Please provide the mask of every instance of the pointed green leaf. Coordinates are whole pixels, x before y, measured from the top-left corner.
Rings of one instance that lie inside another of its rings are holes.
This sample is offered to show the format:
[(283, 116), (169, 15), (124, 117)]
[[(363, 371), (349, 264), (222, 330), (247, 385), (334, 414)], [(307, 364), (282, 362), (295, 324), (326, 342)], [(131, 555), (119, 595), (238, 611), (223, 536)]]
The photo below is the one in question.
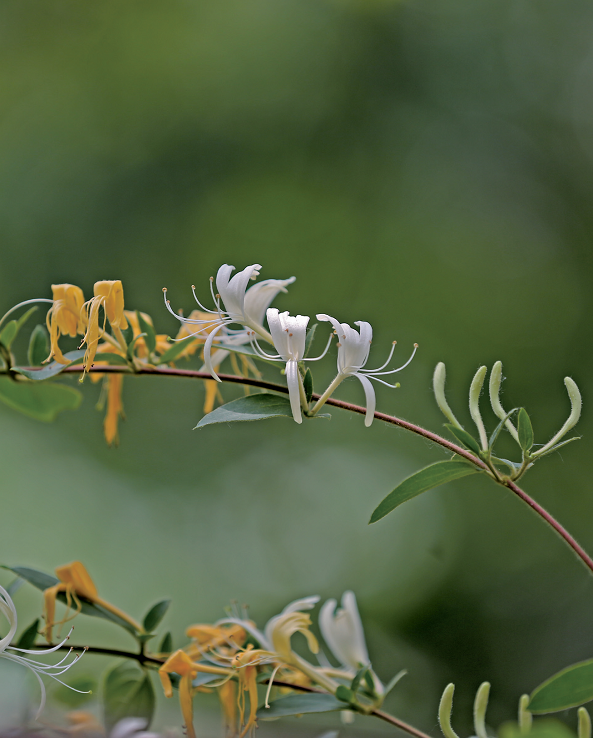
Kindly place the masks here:
[(182, 340), (174, 342), (171, 347), (168, 349), (159, 357), (158, 364), (165, 364), (174, 361), (188, 346), (190, 344), (197, 340), (196, 336), (191, 336)]
[[(43, 591), (59, 583), (59, 581), (56, 577), (28, 567), (9, 567), (1, 564), (0, 567), (11, 571), (34, 586), (39, 590)], [(102, 618), (120, 626), (135, 636), (138, 634), (131, 624), (97, 604), (93, 603), (82, 596), (78, 595), (81, 607), (80, 612), (87, 615)], [(57, 599), (64, 604), (68, 604), (65, 593), (59, 593)]]
[(336, 690), (335, 694), (338, 699), (349, 704), (355, 700), (355, 696), (353, 690), (349, 688), (344, 685), (339, 685)]
[(518, 433), (520, 448), (525, 452), (529, 452), (529, 451), (533, 445), (534, 437), (533, 428), (528, 414), (524, 408), (520, 408), (518, 416), (518, 425), (517, 429)]
[(76, 409), (81, 403), (82, 395), (77, 389), (60, 384), (49, 383), (41, 385), (33, 382), (18, 382), (8, 377), (0, 377), (0, 400), (13, 409), (38, 420), (48, 422), (53, 421), (58, 414), (63, 411)]
[(143, 626), (147, 633), (152, 633), (159, 625), (166, 613), (172, 600), (166, 599), (158, 602), (149, 610), (144, 619)]
[(574, 437), (563, 441), (555, 445), (549, 449), (543, 454), (542, 454), (537, 458), (542, 458), (547, 455), (572, 442), (577, 440), (581, 440), (581, 437)]
[(104, 362), (109, 365), (128, 366), (128, 362), (125, 357), (119, 354), (108, 352), (104, 353), (96, 353), (94, 360), (94, 365), (98, 362)]
[(309, 368), (307, 368), (305, 374), (303, 378), (303, 385), (308, 404), (311, 402), (313, 393), (313, 383), (312, 374)]
[(142, 338), (146, 338), (147, 334), (143, 333), (138, 333), (140, 334), (135, 335), (132, 340), (128, 343), (127, 352), (127, 358), (131, 360), (134, 355), (134, 349), (137, 342)]
[(372, 515), (369, 523), (373, 523), (378, 521), (402, 503), (428, 490), (445, 483), (480, 471), (465, 462), (454, 460), (437, 462), (417, 472), (404, 480), (377, 506)]
[(141, 332), (145, 334), (145, 341), (149, 352), (152, 353), (156, 350), (156, 336), (153, 325), (145, 319), (140, 311), (136, 311), (138, 321)]
[(537, 714), (555, 712), (580, 705), (593, 700), (593, 658), (570, 666), (562, 670), (547, 680), (533, 691), (527, 709), (531, 712)]
[(472, 437), (468, 432), (451, 424), (445, 424), (445, 426), (453, 436), (463, 444), (467, 448), (479, 456), (481, 449), (477, 440)]
[(160, 644), (158, 649), (158, 653), (162, 653), (167, 654), (173, 652), (173, 642), (171, 633), (167, 632), (164, 636)]
[(153, 716), (155, 705), (155, 694), (149, 675), (137, 666), (126, 661), (117, 665), (107, 673), (104, 681), (103, 698), (105, 725), (108, 731), (112, 730), (115, 724), (124, 718), (130, 717), (143, 718), (147, 720), (149, 726)]
[(269, 393), (261, 393), (240, 398), (217, 408), (200, 420), (196, 427), (200, 428), (210, 424), (258, 420), (276, 417), (293, 417), (289, 398)]
[(370, 665), (369, 663), (358, 670), (351, 682), (350, 689), (352, 693), (356, 693), (360, 686), (362, 679), (366, 677), (367, 673), (369, 673)]
[(19, 638), (16, 643), (16, 647), (22, 649), (31, 649), (35, 641), (38, 634), (39, 623), (40, 622), (38, 617), (34, 622), (25, 629)]
[(505, 424), (518, 409), (519, 408), (514, 408), (506, 414), (504, 418), (498, 424), (490, 437), (489, 442), (489, 448), (491, 451), (502, 429)]
[(127, 328), (121, 328), (121, 332), (128, 347), (133, 341), (134, 337), (134, 332), (133, 328), (129, 322)]
[(287, 716), (311, 713), (318, 713), (336, 711), (350, 709), (350, 705), (336, 698), (334, 695), (325, 693), (305, 693), (301, 694), (290, 694), (269, 703), (269, 708), (261, 707), (258, 709), (257, 716), (260, 719), (270, 719)]
[(384, 693), (385, 697), (397, 684), (407, 673), (407, 669), (404, 669), (399, 672), (395, 674), (385, 687)]
[(44, 360), (48, 358), (50, 351), (49, 339), (46, 328), (41, 325), (36, 325), (31, 334), (29, 342), (28, 353), (28, 362), (30, 366), (41, 366)]
[(54, 377), (64, 370), (67, 366), (78, 363), (84, 356), (86, 350), (75, 350), (64, 354), (64, 358), (70, 363), (66, 364), (62, 364), (54, 361), (50, 364), (45, 366), (41, 369), (31, 370), (24, 367), (13, 367), (12, 371), (21, 374), (29, 379), (38, 381), (48, 379)]
[(17, 320), (12, 320), (7, 323), (0, 333), (0, 341), (5, 347), (9, 349), (12, 343), (18, 334), (22, 326), (30, 316), (34, 312), (37, 310), (37, 306), (34, 306), (27, 311)]
[(312, 346), (318, 324), (314, 323), (313, 325), (309, 327), (306, 333), (304, 357), (308, 357)]

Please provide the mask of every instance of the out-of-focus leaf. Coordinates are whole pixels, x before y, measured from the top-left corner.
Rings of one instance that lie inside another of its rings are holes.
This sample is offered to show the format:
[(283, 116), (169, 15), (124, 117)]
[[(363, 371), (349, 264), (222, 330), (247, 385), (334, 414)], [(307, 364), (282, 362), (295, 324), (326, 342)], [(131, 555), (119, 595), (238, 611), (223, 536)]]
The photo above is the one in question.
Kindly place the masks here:
[(334, 695), (318, 693), (304, 693), (302, 694), (291, 694), (273, 701), (269, 703), (269, 708), (261, 707), (258, 709), (257, 716), (259, 719), (276, 718), (285, 716), (346, 710), (351, 708), (349, 704), (336, 698)]
[(37, 306), (34, 306), (27, 311), (17, 320), (12, 320), (7, 323), (0, 333), (0, 341), (6, 348), (10, 348), (12, 343), (18, 334), (22, 326), (30, 316), (34, 312), (37, 310)]
[(96, 353), (94, 361), (95, 364), (100, 361), (110, 365), (128, 366), (128, 362), (125, 357), (119, 354), (114, 353), (110, 352), (106, 352), (102, 353)]
[(141, 339), (146, 337), (146, 333), (140, 333), (135, 335), (128, 345), (127, 352), (127, 358), (132, 359), (134, 355), (134, 349), (137, 342)]
[(308, 404), (310, 403), (312, 398), (313, 392), (313, 383), (312, 374), (309, 368), (307, 368), (303, 379), (303, 385)]
[(145, 319), (140, 311), (136, 311), (136, 313), (140, 329), (141, 332), (145, 334), (145, 339), (146, 345), (150, 353), (154, 352), (156, 348), (156, 337), (154, 329), (152, 324)]
[[(42, 591), (59, 583), (59, 581), (56, 577), (28, 567), (9, 567), (1, 564), (0, 567), (11, 571), (34, 586)], [(137, 635), (137, 631), (126, 621), (97, 604), (90, 601), (80, 595), (77, 595), (81, 606), (81, 613), (91, 616), (102, 618), (118, 625), (122, 627), (135, 636)], [(65, 593), (59, 593), (57, 599), (67, 605), (67, 601)]]
[(158, 652), (167, 654), (173, 652), (173, 642), (171, 633), (167, 632), (164, 636), (159, 646)]
[(159, 625), (166, 613), (172, 601), (168, 599), (157, 602), (148, 612), (144, 618), (143, 625), (147, 633), (152, 633)]
[(445, 426), (453, 436), (474, 453), (479, 456), (481, 449), (478, 441), (471, 436), (468, 432), (451, 424), (445, 424)]
[(534, 722), (528, 732), (524, 732), (516, 722), (511, 722), (503, 723), (500, 727), (498, 733), (498, 738), (575, 738), (575, 734), (563, 723), (553, 718), (543, 718)]
[(518, 416), (518, 425), (517, 429), (518, 433), (520, 447), (524, 452), (528, 452), (531, 448), (533, 446), (534, 438), (533, 428), (528, 413), (524, 408), (520, 408)]
[(31, 334), (28, 349), (28, 362), (30, 366), (41, 366), (44, 360), (49, 356), (50, 350), (49, 338), (45, 327), (41, 325), (36, 325)]
[(15, 410), (38, 420), (48, 422), (53, 421), (58, 414), (65, 410), (74, 410), (81, 404), (82, 394), (76, 389), (65, 385), (50, 383), (41, 385), (33, 382), (18, 382), (8, 377), (0, 377), (0, 400)]
[(154, 713), (155, 703), (155, 694), (149, 675), (136, 665), (126, 661), (117, 665), (107, 672), (104, 683), (103, 696), (105, 727), (110, 731), (118, 721), (128, 717), (139, 717), (147, 720), (149, 726)]
[(536, 714), (555, 712), (580, 705), (593, 700), (593, 659), (569, 666), (551, 677), (533, 691), (527, 709), (531, 712)]
[(336, 697), (344, 702), (351, 703), (355, 698), (354, 691), (344, 685), (339, 685), (336, 690)]
[(404, 669), (394, 675), (390, 681), (385, 685), (384, 695), (386, 696), (397, 684), (407, 673), (407, 669)]
[(306, 334), (305, 345), (304, 358), (308, 357), (310, 350), (312, 346), (318, 324), (314, 323), (313, 325), (309, 327)]
[(48, 379), (56, 376), (68, 366), (74, 364), (79, 363), (84, 356), (86, 350), (76, 350), (64, 354), (64, 358), (68, 360), (69, 364), (62, 364), (55, 361), (48, 365), (36, 370), (32, 370), (22, 367), (13, 367), (12, 371), (19, 373), (30, 379), (38, 381)]
[(453, 459), (454, 460), (437, 462), (419, 471), (402, 481), (377, 507), (372, 514), (369, 524), (378, 521), (402, 503), (424, 492), (447, 482), (478, 472), (478, 470), (467, 463)]
[(197, 687), (202, 686), (214, 682), (220, 682), (223, 676), (219, 674), (209, 674), (204, 672), (200, 672), (192, 681), (192, 686)]
[(127, 328), (121, 328), (121, 332), (128, 346), (133, 342), (134, 338), (134, 332), (133, 328), (129, 322)]
[(492, 449), (502, 429), (505, 424), (517, 410), (517, 408), (514, 408), (510, 411), (509, 411), (496, 427), (489, 439), (489, 449)]
[(27, 649), (31, 649), (35, 641), (38, 634), (39, 622), (40, 622), (38, 617), (34, 622), (25, 629), (19, 638), (16, 643), (17, 648)]
[(242, 397), (217, 408), (202, 418), (195, 428), (200, 428), (210, 424), (236, 422), (260, 420), (275, 417), (286, 417), (293, 418), (289, 398), (269, 393), (262, 393)]
[(159, 357), (158, 364), (165, 364), (173, 361), (193, 342), (198, 339), (191, 335), (190, 337), (176, 342)]

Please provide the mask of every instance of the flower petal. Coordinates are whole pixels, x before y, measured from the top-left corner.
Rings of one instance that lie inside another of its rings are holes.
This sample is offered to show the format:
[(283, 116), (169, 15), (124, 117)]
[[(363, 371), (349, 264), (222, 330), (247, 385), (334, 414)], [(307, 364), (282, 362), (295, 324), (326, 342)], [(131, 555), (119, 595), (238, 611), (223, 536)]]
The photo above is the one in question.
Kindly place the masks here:
[(353, 376), (358, 378), (363, 386), (365, 392), (366, 402), (365, 426), (369, 428), (373, 421), (376, 404), (375, 390), (370, 380), (366, 376), (356, 372)]
[(290, 402), (294, 420), (298, 423), (302, 423), (301, 406), (300, 399), (299, 378), (298, 365), (296, 360), (289, 360), (286, 365), (286, 376)]

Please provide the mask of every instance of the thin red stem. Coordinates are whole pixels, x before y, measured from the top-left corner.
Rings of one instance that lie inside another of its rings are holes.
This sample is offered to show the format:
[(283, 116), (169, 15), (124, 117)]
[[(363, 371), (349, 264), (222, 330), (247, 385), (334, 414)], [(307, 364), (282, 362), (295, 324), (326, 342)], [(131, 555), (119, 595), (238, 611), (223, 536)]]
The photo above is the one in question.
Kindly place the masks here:
[(593, 574), (593, 560), (567, 530), (549, 513), (523, 490), (511, 480), (506, 480), (503, 485), (510, 489), (521, 499), (538, 514), (539, 514), (566, 543), (589, 570)]

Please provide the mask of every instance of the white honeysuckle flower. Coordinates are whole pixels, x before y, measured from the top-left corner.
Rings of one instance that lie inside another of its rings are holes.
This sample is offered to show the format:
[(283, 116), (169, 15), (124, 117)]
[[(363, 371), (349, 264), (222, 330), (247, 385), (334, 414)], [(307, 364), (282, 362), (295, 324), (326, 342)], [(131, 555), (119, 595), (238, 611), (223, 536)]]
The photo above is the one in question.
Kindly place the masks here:
[(148, 721), (144, 718), (127, 717), (120, 720), (113, 727), (109, 734), (109, 738), (161, 738), (160, 734), (153, 732), (149, 732), (145, 730), (148, 725)]
[[(370, 663), (364, 632), (358, 609), (355, 594), (351, 591), (346, 591), (342, 597), (341, 607), (336, 610), (337, 602), (334, 598), (326, 601), (319, 612), (319, 626), (324, 639), (338, 661), (354, 675), (360, 668)], [(377, 694), (382, 695), (384, 690), (382, 683), (371, 670)]]
[(11, 597), (7, 590), (0, 586), (0, 611), (9, 623), (9, 629), (7, 635), (0, 639), (0, 657), (20, 664), (33, 672), (39, 683), (41, 691), (41, 702), (36, 717), (40, 715), (45, 705), (46, 697), (46, 691), (41, 676), (47, 676), (76, 692), (86, 693), (69, 686), (57, 678), (77, 662), (82, 654), (76, 655), (72, 661), (66, 663), (71, 651), (67, 652), (66, 656), (57, 663), (52, 665), (48, 665), (25, 656), (19, 655), (15, 652), (26, 654), (44, 655), (58, 651), (68, 640), (69, 635), (60, 643), (53, 647), (41, 650), (37, 649), (33, 650), (19, 648), (9, 645), (17, 632), (17, 612)]
[(338, 374), (313, 409), (313, 413), (319, 409), (343, 380), (350, 376), (356, 377), (361, 383), (365, 392), (366, 408), (365, 424), (368, 428), (373, 422), (376, 403), (375, 391), (370, 379), (377, 381), (391, 388), (396, 386), (388, 383), (378, 377), (396, 373), (407, 367), (415, 355), (418, 345), (414, 343), (414, 349), (410, 358), (400, 368), (383, 371), (392, 358), (396, 343), (393, 342), (391, 350), (387, 359), (383, 365), (373, 370), (363, 368), (367, 362), (372, 341), (372, 328), (369, 322), (356, 320), (355, 325), (360, 327), (359, 332), (346, 323), (340, 323), (334, 318), (326, 314), (317, 314), (317, 319), (331, 323), (338, 337), (338, 355), (337, 362)]
[(307, 327), (310, 317), (300, 315), (290, 316), (288, 311), (281, 313), (275, 308), (268, 308), (266, 314), (273, 344), (278, 352), (276, 356), (269, 355), (261, 349), (254, 334), (251, 335), (253, 348), (259, 355), (270, 360), (282, 361), (286, 363), (285, 373), (289, 392), (289, 397), (294, 420), (298, 423), (302, 423), (301, 404), (302, 397), (304, 402), (304, 393), (298, 367), (299, 361), (317, 361), (325, 356), (331, 341), (331, 337), (323, 353), (318, 357), (311, 359), (304, 359)]
[[(254, 263), (231, 277), (235, 267), (224, 263), (219, 269), (216, 278), (217, 295), (213, 292), (212, 277), (210, 283), (212, 296), (216, 310), (211, 310), (203, 306), (198, 299), (193, 285), (192, 290), (195, 299), (201, 310), (211, 315), (211, 319), (186, 318), (174, 312), (167, 297), (167, 289), (163, 290), (167, 309), (182, 323), (197, 326), (193, 335), (208, 333), (204, 346), (204, 367), (216, 380), (220, 381), (214, 369), (211, 353), (213, 345), (224, 350), (224, 345), (237, 346), (250, 342), (250, 332), (254, 332), (268, 342), (273, 343), (271, 335), (263, 326), (263, 320), (267, 308), (279, 292), (286, 292), (286, 286), (295, 281), (295, 277), (282, 280), (276, 279), (264, 280), (247, 289), (250, 280), (254, 280), (259, 276), (261, 265)], [(236, 322), (244, 327), (240, 329), (231, 329), (227, 326)], [(221, 309), (221, 299), (225, 309)]]

